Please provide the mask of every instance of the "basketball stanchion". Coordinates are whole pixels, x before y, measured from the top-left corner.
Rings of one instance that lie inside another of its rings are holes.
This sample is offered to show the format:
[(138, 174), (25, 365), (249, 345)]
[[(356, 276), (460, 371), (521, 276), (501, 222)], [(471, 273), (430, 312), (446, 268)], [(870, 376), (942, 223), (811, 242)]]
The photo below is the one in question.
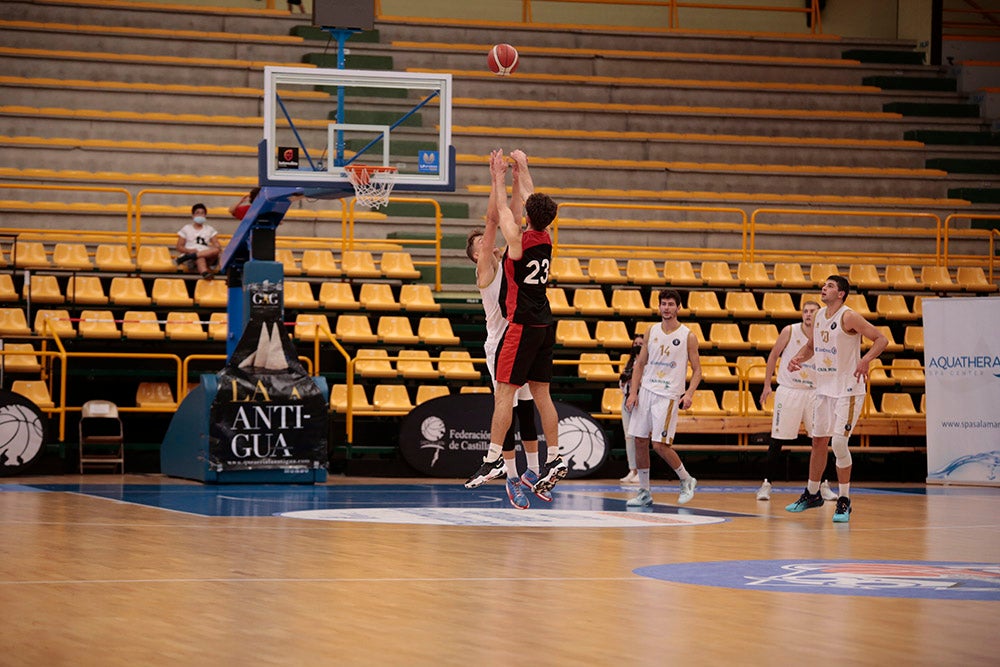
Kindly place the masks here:
[(393, 166), (357, 165), (351, 164), (344, 167), (350, 182), (354, 187), (357, 204), (371, 208), (379, 208), (388, 204), (389, 198), (394, 185), (397, 168)]

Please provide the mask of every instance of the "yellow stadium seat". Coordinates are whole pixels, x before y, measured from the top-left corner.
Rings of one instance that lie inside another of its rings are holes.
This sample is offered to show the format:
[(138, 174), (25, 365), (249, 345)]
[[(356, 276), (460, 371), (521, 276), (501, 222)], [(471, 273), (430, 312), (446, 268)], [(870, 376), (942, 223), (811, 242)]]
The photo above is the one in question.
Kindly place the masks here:
[(400, 305), (405, 311), (412, 312), (439, 312), (442, 306), (435, 301), (430, 285), (419, 283), (409, 283), (401, 286), (399, 298)]
[(207, 335), (200, 320), (199, 313), (183, 311), (170, 311), (167, 315), (165, 327), (165, 333), (167, 338), (174, 340), (202, 341), (207, 339)]
[(319, 301), (323, 308), (333, 310), (357, 310), (361, 307), (354, 295), (351, 283), (347, 282), (325, 282), (321, 284), (319, 295)]
[(336, 336), (340, 341), (351, 343), (373, 343), (378, 341), (378, 337), (372, 332), (370, 323), (367, 316), (363, 315), (341, 315), (337, 318), (336, 331)]
[(116, 277), (112, 279), (109, 294), (111, 303), (120, 306), (147, 306), (151, 305), (151, 300), (147, 293), (145, 285), (141, 278), (133, 277)]
[(119, 330), (113, 314), (110, 310), (85, 310), (80, 313), (80, 318), (78, 324), (79, 335), (84, 338), (117, 339), (121, 337), (121, 333)]
[(54, 408), (55, 406), (48, 388), (44, 381), (37, 380), (18, 380), (11, 383), (10, 391), (25, 397), (32, 401), (41, 409)]
[(578, 375), (585, 380), (593, 382), (618, 382), (620, 374), (612, 365), (609, 355), (605, 353), (582, 353), (579, 358), (578, 371)]
[(401, 350), (398, 354), (398, 358), (396, 364), (397, 370), (402, 377), (410, 379), (435, 379), (440, 376), (439, 372), (434, 368), (431, 362), (429, 353), (425, 350)]
[(913, 320), (920, 318), (910, 311), (906, 304), (904, 296), (900, 294), (878, 294), (876, 301), (876, 313), (879, 318), (889, 320)]
[(877, 290), (886, 288), (886, 283), (881, 278), (875, 265), (871, 264), (851, 264), (848, 271), (848, 279), (853, 288), (865, 290)]
[(5, 354), (3, 356), (3, 368), (5, 372), (24, 373), (40, 373), (42, 368), (34, 346), (30, 343), (4, 343), (2, 348)]
[(52, 262), (55, 268), (75, 270), (92, 270), (94, 266), (86, 246), (81, 243), (56, 243), (53, 249)]
[(750, 380), (750, 382), (759, 384), (764, 382), (766, 370), (766, 359), (762, 356), (739, 356), (736, 361), (737, 373)]
[(960, 286), (955, 283), (948, 268), (943, 266), (922, 266), (920, 273), (920, 283), (926, 289), (937, 291), (946, 291), (959, 290)]
[(275, 248), (275, 261), (281, 263), (283, 267), (284, 276), (296, 276), (301, 275), (302, 271), (299, 265), (294, 253), (291, 249), (283, 248)]
[(0, 308), (0, 335), (11, 336), (31, 336), (31, 330), (26, 320), (25, 311), (21, 308)]
[(597, 341), (592, 338), (589, 332), (586, 321), (581, 320), (575, 320), (561, 319), (556, 322), (555, 340), (557, 344), (567, 347), (597, 347)]
[(171, 254), (171, 249), (166, 246), (152, 245), (143, 245), (138, 248), (136, 259), (136, 264), (138, 269), (143, 272), (154, 273), (177, 273), (178, 267)]
[(924, 348), (924, 331), (923, 326), (915, 325), (913, 326), (907, 326), (904, 331), (904, 348), (916, 352), (923, 352)]
[(417, 334), (421, 341), (427, 344), (436, 345), (459, 345), (460, 339), (453, 333), (450, 322), (447, 318), (438, 318), (422, 317), (419, 322)]
[(893, 379), (902, 386), (925, 386), (925, 374), (920, 360), (916, 359), (895, 358), (890, 367), (890, 372)]
[(76, 331), (68, 310), (60, 309), (48, 310), (50, 309), (40, 309), (35, 313), (34, 327), (35, 333), (40, 336), (47, 337), (51, 337), (55, 332), (61, 339), (74, 338), (76, 335)]
[(810, 279), (814, 286), (819, 287), (825, 284), (829, 276), (834, 275), (840, 275), (839, 267), (835, 264), (829, 263), (813, 263), (810, 267)]
[(136, 397), (136, 406), (144, 408), (172, 408), (176, 407), (176, 403), (173, 392), (169, 384), (165, 382), (141, 382), (137, 388)]
[(225, 341), (228, 335), (227, 312), (214, 312), (210, 314), (208, 328), (208, 337), (212, 340)]
[(396, 311), (400, 310), (400, 304), (396, 301), (389, 284), (381, 283), (363, 283), (360, 289), (359, 300), (362, 307), (367, 310), (382, 311)]
[(112, 272), (127, 272), (134, 271), (136, 267), (133, 259), (127, 247), (122, 244), (99, 244), (96, 249), (95, 258), (95, 265), (98, 270)]
[(614, 309), (607, 305), (603, 292), (599, 289), (579, 288), (575, 290), (573, 300), (573, 306), (580, 314), (588, 316), (608, 316), (614, 313)]
[(549, 275), (551, 282), (558, 283), (590, 283), (590, 278), (584, 274), (578, 258), (572, 257), (553, 257)]
[(913, 297), (913, 311), (914, 319), (922, 320), (923, 310), (923, 304), (925, 300), (940, 298), (936, 296), (924, 296), (918, 295)]
[(338, 277), (342, 275), (341, 269), (337, 264), (336, 260), (330, 250), (312, 250), (303, 250), (301, 260), (301, 266), (304, 273), (309, 276), (320, 277)]
[(624, 322), (619, 320), (599, 320), (596, 324), (594, 337), (601, 347), (608, 348), (630, 348), (632, 344), (632, 338), (629, 334)]
[(956, 282), (963, 291), (979, 293), (989, 293), (996, 292), (998, 288), (997, 284), (992, 284), (988, 281), (985, 273), (981, 267), (957, 267)]
[(926, 414), (926, 393), (921, 395), (919, 407), (919, 414)]
[(145, 311), (126, 311), (122, 320), (122, 335), (128, 339), (143, 339), (158, 340), (164, 338), (164, 333), (159, 324), (156, 313)]
[(767, 314), (759, 308), (754, 294), (750, 292), (727, 292), (725, 302), (725, 310), (733, 317), (739, 320), (764, 318)]
[(896, 384), (895, 380), (889, 377), (885, 367), (881, 359), (877, 358), (870, 362), (869, 367), (869, 371), (868, 382), (873, 386), (891, 386)]
[(20, 296), (15, 289), (12, 277), (9, 273), (0, 274), (0, 302), (16, 302), (20, 301)]
[(702, 356), (700, 359), (704, 381), (712, 383), (729, 382), (736, 382), (737, 377), (733, 372), (724, 356)]
[(181, 278), (156, 278), (153, 282), (151, 297), (154, 305), (164, 307), (190, 308), (194, 303), (188, 291), (187, 281)]
[(621, 272), (615, 259), (611, 258), (592, 258), (588, 261), (587, 270), (587, 274), (593, 282), (601, 284), (623, 284), (627, 282), (627, 278)]
[(442, 351), (440, 354), (440, 360), (438, 366), (439, 371), (444, 378), (451, 380), (477, 380), (481, 377), (481, 373), (474, 368), (471, 360), (471, 356), (468, 352), (464, 351)]
[[(351, 398), (351, 408), (352, 412), (368, 412), (374, 409), (369, 401), (364, 388), (361, 384), (356, 383), (352, 385)], [(348, 393), (346, 384), (335, 384), (331, 389), (331, 408), (335, 411), (341, 413), (346, 413), (348, 409)]]
[(813, 287), (815, 286), (814, 282), (805, 276), (803, 272), (800, 264), (792, 262), (780, 262), (774, 264), (773, 269), (774, 279), (778, 286), (791, 289), (801, 289)]
[(769, 276), (767, 269), (763, 262), (739, 262), (737, 266), (737, 270), (736, 274), (742, 286), (746, 288), (770, 288), (776, 286), (776, 281)]
[(450, 389), (445, 385), (419, 385), (417, 391), (415, 404), (419, 405), (427, 401), (437, 398), (450, 395)]
[(319, 336), (320, 342), (327, 342), (329, 337), (321, 332), (331, 333), (329, 321), (326, 315), (314, 313), (297, 313), (294, 328), (294, 337), (299, 340), (313, 342)]
[(881, 411), (883, 415), (894, 417), (915, 417), (919, 415), (914, 405), (911, 394), (905, 393), (884, 393), (881, 399)]
[(620, 316), (631, 317), (646, 317), (650, 315), (650, 308), (643, 300), (639, 290), (631, 289), (615, 289), (612, 293), (611, 302), (611, 306), (615, 313)]
[(388, 378), (395, 378), (397, 375), (396, 370), (392, 367), (387, 350), (380, 348), (374, 349), (359, 349), (356, 356), (355, 371), (358, 374), (365, 377)]
[(795, 307), (792, 301), (791, 296), (788, 292), (767, 292), (763, 294), (762, 303), (762, 308), (769, 318), (787, 319), (799, 317), (799, 312)]
[(887, 265), (885, 271), (885, 280), (887, 287), (894, 289), (915, 290), (921, 289), (922, 286), (918, 282), (910, 265)]
[(367, 251), (344, 251), (341, 258), (341, 269), (343, 274), (353, 278), (378, 278), (382, 277), (382, 273), (376, 266), (371, 252)]
[(373, 396), (373, 405), (376, 410), (382, 412), (409, 412), (414, 407), (409, 397), (406, 387), (403, 385), (376, 385)]
[(25, 300), (29, 300), (29, 290), (30, 292), (30, 301), (35, 303), (54, 304), (61, 304), (65, 302), (65, 298), (59, 287), (56, 277), (52, 275), (39, 275), (38, 274), (30, 276), (30, 290), (26, 287), (24, 296)]
[(674, 287), (701, 286), (704, 282), (696, 276), (691, 262), (686, 260), (665, 260), (663, 267), (663, 280), (662, 284)]
[(657, 269), (654, 261), (650, 259), (629, 259), (626, 265), (626, 278), (629, 283), (637, 285), (663, 285), (664, 281)]
[(747, 339), (753, 350), (770, 350), (776, 342), (779, 332), (776, 325), (769, 323), (751, 323), (748, 328)]
[(710, 324), (709, 335), (709, 340), (715, 349), (724, 350), (749, 350), (751, 347), (750, 343), (744, 340), (738, 324), (734, 323), (717, 323)]
[(572, 315), (576, 313), (576, 309), (568, 303), (564, 288), (558, 287), (547, 287), (546, 294), (552, 314), (556, 316), (567, 315)]
[(698, 343), (699, 350), (708, 350), (712, 348), (712, 343), (705, 335), (700, 323), (691, 321), (689, 321), (684, 323), (695, 336)]
[(376, 331), (378, 338), (387, 344), (394, 345), (412, 345), (419, 342), (419, 338), (413, 331), (409, 318), (405, 316), (382, 316), (379, 319)]
[[(888, 343), (884, 351), (890, 353), (896, 353), (901, 352), (905, 349), (903, 345), (895, 342), (891, 329), (887, 326), (883, 325), (876, 325), (876, 328), (884, 334), (887, 339)], [(861, 343), (861, 348), (864, 352), (872, 347), (872, 342), (865, 337)]]
[(709, 389), (699, 389), (693, 393), (691, 407), (687, 410), (681, 410), (679, 413), (692, 416), (725, 416), (727, 412), (719, 406), (714, 390)]
[(319, 301), (314, 297), (311, 284), (304, 281), (290, 281), (286, 280), (284, 283), (284, 305), (286, 308), (299, 309), (317, 309), (319, 306)]
[(618, 386), (613, 387), (607, 387), (603, 390), (601, 402), (601, 411), (605, 414), (620, 414), (623, 400), (623, 392)]
[(194, 301), (199, 307), (206, 308), (226, 308), (228, 300), (227, 288), (224, 281), (220, 280), (199, 280), (195, 282), (194, 293)]
[(751, 393), (744, 390), (724, 390), (722, 395), (721, 408), (729, 415), (741, 415), (756, 416), (760, 415), (760, 411)]
[(41, 242), (23, 241), (17, 241), (14, 246), (13, 255), (16, 268), (30, 268), (34, 269), (45, 268), (50, 268), (51, 264), (45, 250), (44, 246)]
[(99, 276), (90, 276), (72, 275), (68, 280), (65, 293), (68, 302), (79, 305), (106, 305), (109, 301)]
[(850, 293), (845, 300), (845, 305), (851, 308), (864, 318), (870, 321), (877, 318), (878, 314), (870, 309), (864, 295), (856, 293)]
[(700, 269), (700, 274), (702, 282), (707, 286), (714, 288), (721, 288), (738, 287), (740, 284), (740, 280), (733, 276), (729, 263), (725, 261), (702, 261)]
[(415, 268), (411, 254), (408, 252), (387, 252), (382, 253), (380, 268), (383, 275), (387, 278), (401, 280), (418, 280), (421, 276), (420, 271)]
[(492, 393), (491, 387), (485, 386), (465, 385), (460, 388), (460, 394), (488, 394)]
[(819, 308), (823, 307), (820, 294), (804, 293), (799, 296), (800, 300), (797, 315), (801, 315), (806, 303), (811, 302), (817, 304)]
[(687, 309), (693, 315), (698, 318), (724, 318), (728, 316), (728, 311), (720, 306), (716, 293), (711, 291), (693, 291), (688, 294), (687, 303)]

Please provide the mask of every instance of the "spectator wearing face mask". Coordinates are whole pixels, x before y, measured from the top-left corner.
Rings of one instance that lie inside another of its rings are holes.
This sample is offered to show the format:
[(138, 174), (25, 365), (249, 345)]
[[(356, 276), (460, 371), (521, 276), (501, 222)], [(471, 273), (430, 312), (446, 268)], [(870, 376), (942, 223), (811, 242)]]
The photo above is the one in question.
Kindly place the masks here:
[(218, 232), (211, 226), (207, 224), (207, 210), (204, 204), (198, 203), (192, 207), (192, 221), (179, 230), (176, 248), (179, 255), (176, 261), (178, 265), (185, 266), (190, 270), (196, 270), (203, 278), (210, 279), (215, 275), (213, 269), (217, 268), (221, 247), (218, 238)]

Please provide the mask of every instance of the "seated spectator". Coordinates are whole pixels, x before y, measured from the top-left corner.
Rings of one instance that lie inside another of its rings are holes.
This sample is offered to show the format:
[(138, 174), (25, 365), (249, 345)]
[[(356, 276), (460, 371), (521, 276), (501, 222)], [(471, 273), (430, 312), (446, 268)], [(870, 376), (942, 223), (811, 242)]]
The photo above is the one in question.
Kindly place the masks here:
[(230, 213), (235, 219), (242, 220), (245, 216), (260, 190), (260, 187), (254, 187), (248, 194), (243, 196), (240, 200), (229, 208)]
[(192, 207), (192, 222), (186, 225), (178, 231), (178, 239), (176, 248), (180, 255), (176, 261), (178, 265), (185, 266), (190, 270), (197, 270), (205, 279), (211, 279), (218, 264), (221, 247), (218, 238), (218, 233), (214, 228), (207, 224), (207, 210), (204, 204), (198, 203)]

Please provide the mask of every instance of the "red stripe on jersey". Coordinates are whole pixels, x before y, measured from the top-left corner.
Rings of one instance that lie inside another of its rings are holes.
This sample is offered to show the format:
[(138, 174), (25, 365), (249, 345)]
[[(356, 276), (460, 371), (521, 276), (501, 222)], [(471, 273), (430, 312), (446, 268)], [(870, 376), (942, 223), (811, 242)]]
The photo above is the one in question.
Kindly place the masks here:
[(517, 353), (520, 347), (520, 343), (523, 331), (523, 325), (510, 323), (507, 328), (504, 334), (496, 361), (496, 380), (499, 382), (509, 383), (511, 374), (516, 358)]

